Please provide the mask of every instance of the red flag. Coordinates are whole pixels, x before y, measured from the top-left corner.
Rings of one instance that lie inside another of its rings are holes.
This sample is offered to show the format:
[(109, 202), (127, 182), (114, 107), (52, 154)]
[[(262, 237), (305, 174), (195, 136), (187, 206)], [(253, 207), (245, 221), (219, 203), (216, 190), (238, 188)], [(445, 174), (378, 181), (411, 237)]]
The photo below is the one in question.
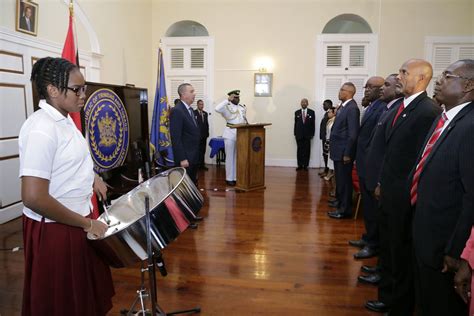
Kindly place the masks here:
[[(75, 42), (74, 25), (74, 20), (72, 3), (71, 2), (70, 7), (69, 25), (67, 34), (65, 42), (62, 53), (62, 58), (66, 59), (72, 63), (78, 65), (77, 59), (78, 61), (77, 47)], [(82, 128), (80, 115), (79, 111), (75, 113), (70, 113), (70, 115), (77, 127), (82, 133)]]
[[(69, 8), (70, 13), (69, 20), (69, 25), (67, 34), (62, 53), (62, 58), (67, 60), (74, 64), (79, 66), (78, 59), (79, 61), (77, 48), (74, 31), (74, 23), (73, 4), (71, 0)], [(95, 219), (99, 217), (97, 198), (94, 192), (91, 199), (93, 206), (92, 214), (92, 218)], [(69, 113), (79, 131), (82, 132), (82, 128), (80, 112), (73, 113)]]

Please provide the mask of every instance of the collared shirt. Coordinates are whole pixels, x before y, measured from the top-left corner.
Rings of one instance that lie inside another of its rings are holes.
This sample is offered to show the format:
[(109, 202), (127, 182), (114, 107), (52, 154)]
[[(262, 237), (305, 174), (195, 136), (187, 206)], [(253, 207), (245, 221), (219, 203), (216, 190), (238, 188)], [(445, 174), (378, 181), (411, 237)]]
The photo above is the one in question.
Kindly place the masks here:
[(398, 101), (399, 100), (403, 98), (395, 98), (395, 99), (389, 102), (386, 106), (387, 109), (390, 109), (392, 105)]
[(404, 104), (404, 108), (407, 108), (410, 103), (418, 96), (424, 92), (425, 91), (421, 91), (417, 93), (412, 95), (409, 97), (404, 99), (403, 104)]
[(343, 107), (345, 107), (346, 104), (352, 100), (352, 98), (347, 100), (340, 105)]
[[(84, 216), (90, 214), (90, 200), (94, 180), (93, 163), (86, 140), (75, 126), (70, 116), (65, 117), (56, 109), (42, 99), (38, 105), (41, 109), (32, 114), (24, 123), (19, 134), (19, 147), (20, 165), (19, 176), (30, 176), (49, 180), (49, 194), (72, 211)], [(24, 206), (23, 213), (33, 220), (41, 221), (43, 216)], [(45, 218), (45, 222), (53, 222), (52, 220)]]
[(441, 133), (442, 134), (451, 121), (452, 121), (461, 110), (470, 103), (470, 101), (456, 106), (451, 109), (448, 112), (444, 111), (442, 112), (446, 115), (447, 119), (443, 126)]

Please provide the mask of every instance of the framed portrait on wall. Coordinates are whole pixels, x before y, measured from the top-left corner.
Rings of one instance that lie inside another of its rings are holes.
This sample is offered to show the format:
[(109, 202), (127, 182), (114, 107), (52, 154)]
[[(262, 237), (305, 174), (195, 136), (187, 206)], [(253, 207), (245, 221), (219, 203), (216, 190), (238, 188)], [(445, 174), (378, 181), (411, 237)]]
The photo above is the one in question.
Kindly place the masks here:
[(271, 73), (255, 73), (254, 76), (254, 96), (257, 97), (271, 97), (272, 95), (272, 88), (273, 74)]
[(37, 35), (38, 13), (39, 8), (38, 4), (30, 1), (17, 0), (16, 21), (16, 30), (21, 32), (35, 36)]

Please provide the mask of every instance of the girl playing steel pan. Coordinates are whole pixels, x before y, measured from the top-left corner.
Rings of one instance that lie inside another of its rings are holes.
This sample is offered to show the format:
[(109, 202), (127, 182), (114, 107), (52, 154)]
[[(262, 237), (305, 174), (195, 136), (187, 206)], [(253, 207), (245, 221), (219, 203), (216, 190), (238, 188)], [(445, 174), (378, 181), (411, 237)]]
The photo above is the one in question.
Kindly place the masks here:
[(85, 81), (77, 66), (64, 59), (47, 57), (39, 60), (34, 64), (31, 79), (40, 97), (39, 110), (32, 114), (22, 126), (19, 137), (20, 171), (22, 189), (25, 262), (25, 277), (23, 297), (23, 315), (78, 315), (105, 315), (112, 306), (111, 301), (114, 291), (109, 267), (104, 264), (87, 242), (86, 233), (103, 236), (107, 229), (106, 224), (90, 218), (91, 206), (90, 200), (93, 190), (104, 198), (107, 190), (102, 180), (93, 173), (93, 164), (85, 139), (76, 127), (68, 113), (79, 112), (84, 105), (85, 93)]

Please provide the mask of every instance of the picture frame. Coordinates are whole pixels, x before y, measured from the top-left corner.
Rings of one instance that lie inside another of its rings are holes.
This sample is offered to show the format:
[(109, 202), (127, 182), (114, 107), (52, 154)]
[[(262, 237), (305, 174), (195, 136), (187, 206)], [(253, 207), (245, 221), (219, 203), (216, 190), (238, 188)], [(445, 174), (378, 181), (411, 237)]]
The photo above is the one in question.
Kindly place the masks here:
[(273, 73), (255, 73), (254, 76), (254, 96), (257, 97), (271, 97), (272, 95), (272, 91)]
[(16, 31), (28, 34), (33, 36), (37, 36), (38, 24), (38, 19), (39, 5), (34, 2), (22, 0), (17, 0), (16, 20)]

